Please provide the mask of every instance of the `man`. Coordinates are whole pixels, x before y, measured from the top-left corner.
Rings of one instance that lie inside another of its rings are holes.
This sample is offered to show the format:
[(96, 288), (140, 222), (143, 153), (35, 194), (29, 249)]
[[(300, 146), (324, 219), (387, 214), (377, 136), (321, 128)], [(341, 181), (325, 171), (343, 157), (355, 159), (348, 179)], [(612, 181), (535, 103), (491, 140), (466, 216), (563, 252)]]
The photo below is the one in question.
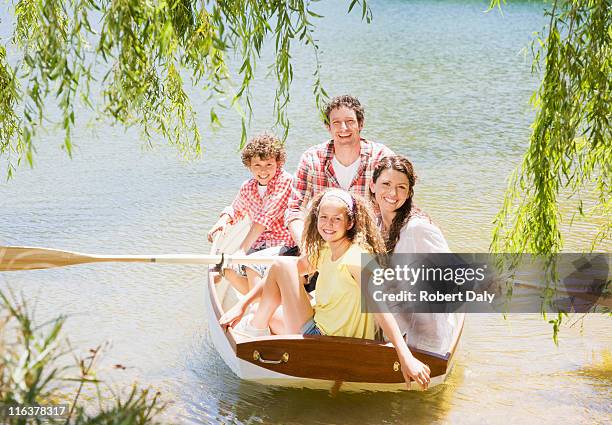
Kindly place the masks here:
[(381, 144), (369, 141), (361, 137), (361, 131), (364, 126), (364, 109), (357, 98), (349, 95), (333, 97), (327, 105), (325, 111), (326, 126), (331, 136), (331, 140), (308, 149), (301, 157), (294, 180), (294, 190), (288, 204), (288, 208), (285, 214), (285, 223), (295, 241), (299, 244), (303, 232), (304, 222), (303, 213), (313, 196), (327, 188), (340, 188), (365, 197), (375, 164), (380, 158), (394, 154), (390, 149)]

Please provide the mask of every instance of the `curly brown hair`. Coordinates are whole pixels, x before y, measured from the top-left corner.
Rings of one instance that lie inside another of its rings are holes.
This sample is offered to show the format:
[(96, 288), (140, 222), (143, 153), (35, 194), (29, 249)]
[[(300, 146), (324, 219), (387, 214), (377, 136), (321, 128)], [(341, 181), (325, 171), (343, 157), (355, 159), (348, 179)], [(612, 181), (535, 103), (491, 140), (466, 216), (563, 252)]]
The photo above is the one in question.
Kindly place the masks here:
[(242, 152), (241, 156), (242, 162), (246, 167), (250, 167), (251, 161), (254, 157), (258, 157), (262, 159), (275, 158), (280, 167), (284, 164), (286, 159), (286, 152), (283, 144), (275, 135), (264, 133), (253, 138), (247, 143)]
[(326, 104), (322, 114), (324, 121), (325, 125), (330, 125), (330, 114), (332, 110), (342, 107), (346, 107), (353, 110), (355, 112), (358, 123), (361, 127), (363, 125), (365, 117), (365, 112), (364, 108), (356, 97), (349, 95), (341, 95), (333, 98)]
[[(386, 252), (385, 245), (379, 229), (376, 225), (373, 212), (370, 203), (360, 196), (350, 194), (353, 200), (353, 207), (351, 212), (346, 207), (346, 213), (349, 220), (353, 225), (346, 233), (347, 238), (353, 243), (356, 243), (379, 259), (381, 263), (386, 262), (381, 258)], [(311, 207), (307, 215), (304, 226), (304, 230), (302, 240), (304, 251), (312, 265), (317, 265), (319, 254), (325, 242), (319, 233), (317, 228), (318, 212), (321, 201), (327, 191), (323, 191), (313, 198)]]
[[(372, 177), (372, 182), (376, 183), (381, 174), (384, 170), (391, 169), (402, 173), (407, 176), (409, 183), (409, 194), (407, 200), (394, 212), (396, 213), (389, 229), (388, 235), (385, 240), (386, 249), (388, 254), (392, 254), (399, 239), (401, 230), (406, 223), (413, 217), (418, 215), (429, 219), (428, 215), (413, 205), (414, 186), (416, 185), (417, 177), (412, 164), (408, 159), (400, 155), (383, 157), (375, 166)], [(374, 193), (369, 189), (370, 198), (373, 204), (376, 204)]]

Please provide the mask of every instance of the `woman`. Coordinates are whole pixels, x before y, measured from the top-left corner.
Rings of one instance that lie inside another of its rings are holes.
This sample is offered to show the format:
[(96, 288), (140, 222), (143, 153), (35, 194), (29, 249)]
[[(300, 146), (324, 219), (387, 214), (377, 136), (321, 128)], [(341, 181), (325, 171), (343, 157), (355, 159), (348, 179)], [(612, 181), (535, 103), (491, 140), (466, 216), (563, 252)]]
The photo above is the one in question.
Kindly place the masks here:
[[(402, 253), (450, 253), (449, 248), (444, 236), (428, 215), (413, 204), (414, 187), (416, 183), (416, 175), (412, 165), (408, 159), (399, 155), (382, 158), (375, 167), (370, 185), (370, 197), (380, 212), (379, 226), (384, 236), (386, 248), (389, 254)], [(409, 336), (411, 346), (444, 354), (450, 343), (456, 323), (456, 315), (445, 313), (404, 313), (394, 315), (402, 333)]]
[(412, 165), (408, 159), (399, 155), (382, 158), (375, 167), (370, 185), (370, 196), (382, 215), (379, 225), (384, 236), (387, 253), (438, 253), (451, 252), (439, 228), (435, 226), (428, 215), (413, 205), (414, 187), (416, 183), (416, 176)]

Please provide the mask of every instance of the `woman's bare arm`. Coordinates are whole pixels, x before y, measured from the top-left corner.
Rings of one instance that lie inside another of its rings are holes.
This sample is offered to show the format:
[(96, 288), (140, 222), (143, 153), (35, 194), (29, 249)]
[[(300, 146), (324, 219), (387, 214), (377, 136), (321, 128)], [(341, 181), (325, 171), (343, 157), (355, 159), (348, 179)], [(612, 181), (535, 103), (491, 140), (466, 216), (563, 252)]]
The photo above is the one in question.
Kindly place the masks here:
[[(414, 357), (407, 345), (402, 335), (396, 320), (391, 313), (374, 313), (374, 317), (381, 328), (396, 350), (400, 363), (402, 372), (408, 386), (411, 379), (415, 380), (423, 389), (427, 389), (430, 382), (430, 368), (419, 360)], [(359, 288), (361, 288), (361, 267), (348, 265), (349, 271), (356, 282)]]

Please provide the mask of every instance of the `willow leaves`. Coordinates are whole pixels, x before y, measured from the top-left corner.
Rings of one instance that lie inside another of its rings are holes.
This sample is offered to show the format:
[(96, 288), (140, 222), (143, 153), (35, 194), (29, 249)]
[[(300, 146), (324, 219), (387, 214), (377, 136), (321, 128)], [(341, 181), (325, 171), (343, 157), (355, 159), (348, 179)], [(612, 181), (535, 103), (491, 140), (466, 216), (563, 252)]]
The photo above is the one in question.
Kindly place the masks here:
[[(96, 114), (124, 126), (138, 126), (148, 142), (160, 136), (176, 147), (186, 156), (199, 155), (201, 151), (201, 136), (189, 89), (193, 85), (199, 100), (204, 98), (210, 108), (207, 126), (218, 127), (221, 122), (215, 107), (233, 107), (242, 117), (242, 144), (246, 139), (246, 122), (252, 114), (252, 99), (250, 88), (265, 42), (274, 46), (273, 74), (277, 82), (274, 109), (277, 124), (286, 135), (290, 124), (286, 112), (293, 75), (290, 52), (296, 44), (311, 46), (316, 61), (313, 77), (314, 100), (319, 106), (327, 96), (321, 84), (317, 45), (313, 36), (316, 19), (321, 18), (313, 9), (315, 1), (289, 0), (264, 1), (252, 0), (199, 1), (193, 0), (165, 0), (150, 2), (135, 0), (21, 0), (12, 2), (16, 21), (11, 40), (0, 40), (0, 154), (7, 160), (9, 178), (24, 157), (32, 165), (36, 133), (49, 120), (48, 102), (54, 101), (61, 116), (56, 120), (64, 130), (64, 147), (69, 155), (72, 151), (72, 131), (81, 113), (80, 102)], [(366, 0), (353, 1), (346, 6), (359, 5), (364, 20), (372, 18)], [(234, 57), (240, 62), (237, 71), (230, 68)]]

